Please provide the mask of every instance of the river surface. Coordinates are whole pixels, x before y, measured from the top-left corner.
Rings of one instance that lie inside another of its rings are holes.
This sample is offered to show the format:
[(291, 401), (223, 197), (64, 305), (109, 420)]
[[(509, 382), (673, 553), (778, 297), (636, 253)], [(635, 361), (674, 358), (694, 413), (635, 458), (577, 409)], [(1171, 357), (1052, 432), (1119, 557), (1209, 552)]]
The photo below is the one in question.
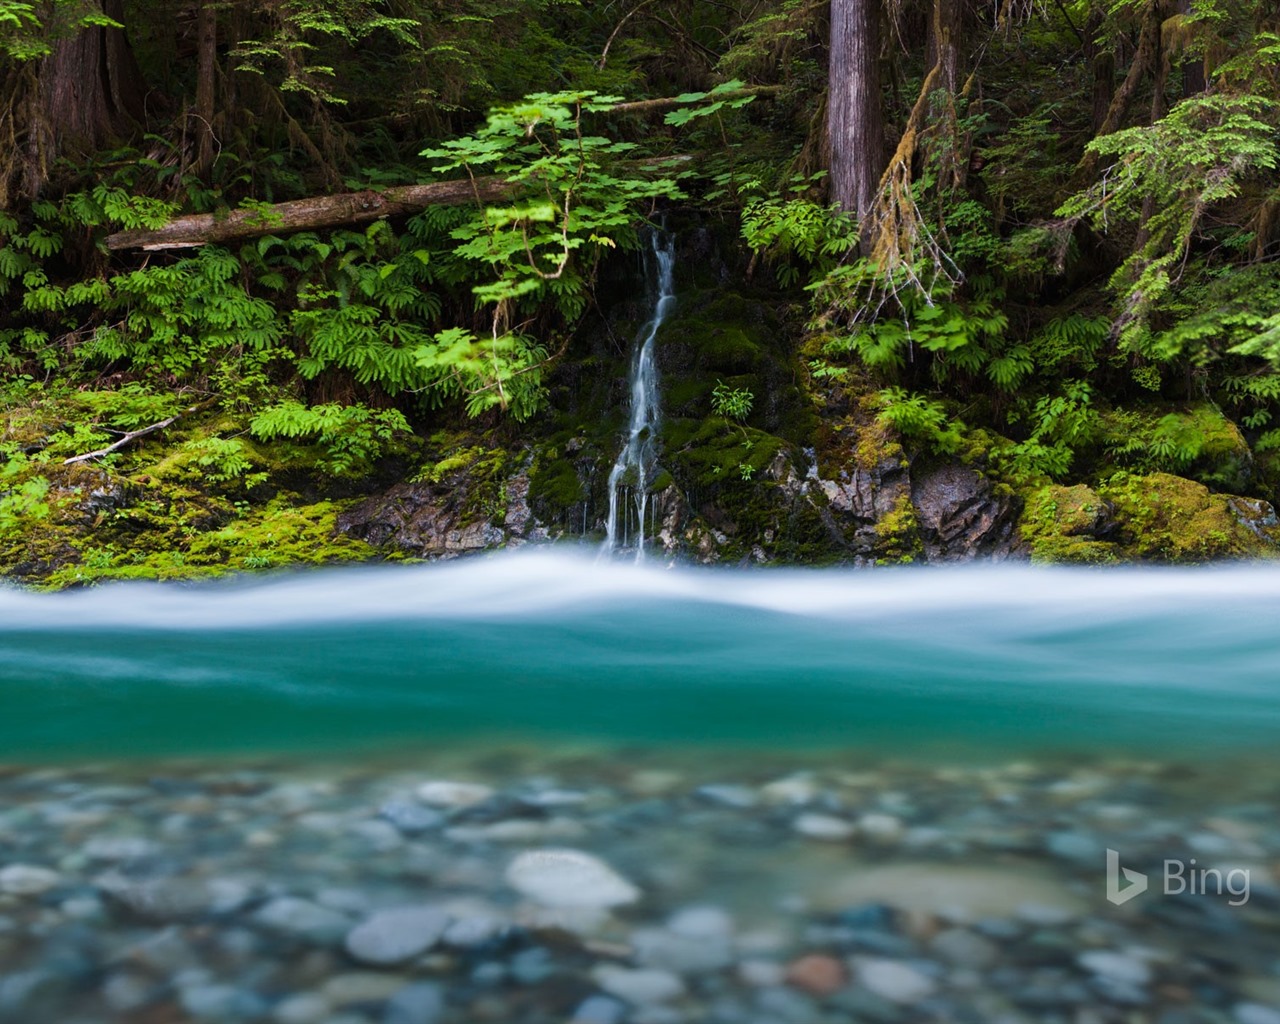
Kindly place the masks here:
[(1280, 573), (1268, 568), (1076, 571), (994, 566), (875, 572), (675, 569), (597, 563), (592, 555), (541, 551), (429, 566), (330, 570), (197, 586), (127, 585), (53, 595), (0, 590), (0, 1020), (65, 1022), (272, 1021), (282, 1024), (445, 1024), (489, 1020), (597, 1024), (1060, 1021), (1066, 1024), (1278, 1024), (1280, 1016)]

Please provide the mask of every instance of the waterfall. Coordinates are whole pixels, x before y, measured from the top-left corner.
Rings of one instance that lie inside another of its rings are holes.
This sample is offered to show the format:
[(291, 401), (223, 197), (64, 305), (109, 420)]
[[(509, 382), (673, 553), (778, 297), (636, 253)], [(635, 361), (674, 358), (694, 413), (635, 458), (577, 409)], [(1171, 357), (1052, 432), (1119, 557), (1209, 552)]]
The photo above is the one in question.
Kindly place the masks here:
[(673, 305), (674, 237), (656, 230), (650, 234), (650, 246), (645, 256), (646, 278), (653, 305), (653, 315), (637, 334), (630, 371), (630, 416), (628, 437), (609, 475), (609, 508), (603, 553), (610, 554), (628, 546), (628, 530), (631, 522), (626, 503), (626, 491), (630, 491), (635, 511), (635, 549), (637, 562), (644, 559), (646, 515), (648, 511), (648, 491), (655, 459), (660, 412), (657, 368), (654, 350), (655, 337)]

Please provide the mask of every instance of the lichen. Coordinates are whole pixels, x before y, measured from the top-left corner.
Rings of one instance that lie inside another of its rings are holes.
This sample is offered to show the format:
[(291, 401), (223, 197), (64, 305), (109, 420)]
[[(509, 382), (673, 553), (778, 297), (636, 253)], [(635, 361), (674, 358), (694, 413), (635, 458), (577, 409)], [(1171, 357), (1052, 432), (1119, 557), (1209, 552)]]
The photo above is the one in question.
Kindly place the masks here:
[(1100, 496), (1085, 484), (1071, 486), (1053, 485), (1042, 486), (1025, 496), (1025, 504), (1019, 524), (1020, 536), (1029, 549), (1033, 562), (1098, 564), (1118, 561), (1120, 556), (1114, 543), (1096, 537), (1107, 510), (1106, 504)]

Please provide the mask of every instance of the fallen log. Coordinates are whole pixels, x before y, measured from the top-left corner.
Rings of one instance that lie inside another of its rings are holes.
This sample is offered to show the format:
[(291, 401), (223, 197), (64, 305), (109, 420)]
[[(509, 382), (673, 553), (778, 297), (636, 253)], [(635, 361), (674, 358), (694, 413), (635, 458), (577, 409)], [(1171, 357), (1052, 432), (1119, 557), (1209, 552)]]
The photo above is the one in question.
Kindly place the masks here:
[(432, 205), (460, 204), (478, 199), (483, 202), (500, 199), (511, 191), (511, 185), (502, 176), (487, 176), (474, 180), (464, 179), (306, 198), (263, 207), (180, 217), (157, 229), (132, 229), (110, 235), (106, 238), (107, 248), (114, 251), (127, 249), (158, 250), (186, 248), (276, 234), (370, 222), (380, 218), (412, 214)]
[[(488, 176), (471, 179), (453, 179), (447, 181), (313, 197), (272, 205), (220, 213), (183, 216), (157, 229), (134, 229), (111, 234), (105, 239), (108, 250), (138, 249), (148, 251), (179, 249), (264, 236), (370, 222), (381, 218), (414, 214), (431, 205), (456, 205), (473, 201), (492, 202), (511, 195), (516, 187), (503, 176)], [(640, 168), (657, 171), (695, 159), (688, 154), (639, 161)]]
[[(508, 181), (499, 175), (481, 177), (306, 198), (263, 207), (180, 217), (159, 228), (126, 230), (109, 235), (104, 242), (111, 251), (138, 249), (146, 251), (181, 249), (264, 236), (370, 222), (385, 217), (410, 215), (432, 205), (454, 205), (476, 200), (484, 203), (502, 199), (514, 190)], [(694, 102), (684, 97), (664, 97), (616, 104), (607, 113), (640, 113)], [(778, 92), (781, 86), (753, 86), (700, 95), (700, 99), (727, 101)], [(640, 165), (658, 169), (672, 161), (687, 162), (694, 157), (686, 155), (641, 161)]]

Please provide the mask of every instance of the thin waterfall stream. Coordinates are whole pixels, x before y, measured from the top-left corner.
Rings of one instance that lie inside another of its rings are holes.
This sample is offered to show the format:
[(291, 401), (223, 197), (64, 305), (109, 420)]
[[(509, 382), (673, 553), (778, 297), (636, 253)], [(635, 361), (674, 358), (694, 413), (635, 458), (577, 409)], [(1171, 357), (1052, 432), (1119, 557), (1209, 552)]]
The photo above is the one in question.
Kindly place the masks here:
[(625, 492), (630, 491), (636, 517), (634, 539), (636, 562), (643, 561), (645, 552), (645, 522), (648, 509), (648, 489), (655, 461), (660, 413), (659, 379), (654, 349), (656, 336), (674, 304), (673, 272), (675, 259), (674, 237), (665, 231), (653, 230), (645, 257), (646, 278), (653, 303), (653, 314), (638, 333), (630, 370), (630, 416), (627, 439), (609, 474), (609, 508), (603, 554), (610, 555), (619, 550), (628, 548), (630, 519)]

